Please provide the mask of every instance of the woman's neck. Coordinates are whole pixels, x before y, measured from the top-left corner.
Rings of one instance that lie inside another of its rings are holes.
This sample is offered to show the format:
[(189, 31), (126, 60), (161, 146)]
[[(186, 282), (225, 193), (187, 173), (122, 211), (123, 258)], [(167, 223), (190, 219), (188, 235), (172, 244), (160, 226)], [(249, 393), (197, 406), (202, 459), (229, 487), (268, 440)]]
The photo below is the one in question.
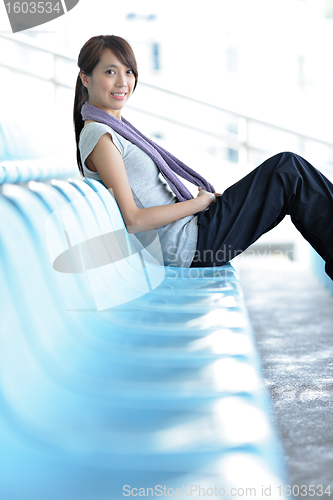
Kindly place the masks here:
[(96, 104), (93, 102), (88, 100), (89, 103), (102, 110), (108, 113), (114, 117), (120, 120), (121, 120), (121, 110), (115, 110), (107, 108), (105, 108)]

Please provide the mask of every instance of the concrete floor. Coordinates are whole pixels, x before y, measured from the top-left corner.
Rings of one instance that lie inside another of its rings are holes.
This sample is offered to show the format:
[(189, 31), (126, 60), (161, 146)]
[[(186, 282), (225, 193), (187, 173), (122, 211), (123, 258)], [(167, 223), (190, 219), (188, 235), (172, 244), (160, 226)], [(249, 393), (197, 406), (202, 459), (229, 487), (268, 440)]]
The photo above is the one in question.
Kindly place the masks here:
[[(266, 384), (272, 398), (275, 413), (274, 417), (285, 451), (286, 461), (289, 472), (289, 485), (314, 485), (315, 495), (310, 494), (303, 488), (304, 496), (299, 493), (298, 498), (316, 498), (329, 499), (333, 494), (333, 296), (319, 282), (309, 269), (284, 257), (251, 258), (243, 256), (236, 258), (248, 309), (262, 361)], [(320, 484), (326, 493), (320, 494)], [(331, 496), (326, 489), (329, 485)]]

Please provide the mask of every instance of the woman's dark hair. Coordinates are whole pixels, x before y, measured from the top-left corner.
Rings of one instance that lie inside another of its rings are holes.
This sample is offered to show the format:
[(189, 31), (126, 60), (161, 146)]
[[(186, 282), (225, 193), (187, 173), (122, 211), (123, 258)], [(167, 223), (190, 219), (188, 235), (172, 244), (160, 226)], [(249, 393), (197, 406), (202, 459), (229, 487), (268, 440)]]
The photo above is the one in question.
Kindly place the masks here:
[[(123, 64), (132, 70), (135, 78), (134, 90), (137, 84), (138, 76), (138, 71), (135, 56), (131, 47), (127, 41), (120, 37), (113, 35), (100, 35), (89, 39), (84, 45), (81, 50), (78, 59), (78, 66), (80, 70), (88, 76), (92, 75), (94, 69), (99, 62), (102, 55), (105, 49), (110, 49), (119, 60)], [(88, 99), (88, 89), (83, 85), (79, 74), (77, 78), (75, 91), (73, 115), (75, 134), (77, 149), (77, 161), (80, 172), (84, 176), (80, 152), (78, 147), (80, 134), (84, 126), (81, 114), (81, 109), (83, 105)]]

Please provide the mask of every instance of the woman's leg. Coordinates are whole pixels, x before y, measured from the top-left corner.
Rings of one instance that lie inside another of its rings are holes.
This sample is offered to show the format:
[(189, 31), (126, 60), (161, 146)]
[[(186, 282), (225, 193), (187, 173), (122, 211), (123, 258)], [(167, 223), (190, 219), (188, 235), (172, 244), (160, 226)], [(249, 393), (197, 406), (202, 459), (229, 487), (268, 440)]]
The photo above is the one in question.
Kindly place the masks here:
[(225, 191), (208, 210), (200, 213), (198, 219), (199, 228), (197, 252), (191, 267), (206, 267), (224, 264), (242, 252), (262, 235), (277, 225), (288, 213), (296, 227), (326, 262), (326, 272), (333, 280), (333, 186), (328, 179), (304, 159), (296, 154), (285, 152), (271, 157), (249, 174)]

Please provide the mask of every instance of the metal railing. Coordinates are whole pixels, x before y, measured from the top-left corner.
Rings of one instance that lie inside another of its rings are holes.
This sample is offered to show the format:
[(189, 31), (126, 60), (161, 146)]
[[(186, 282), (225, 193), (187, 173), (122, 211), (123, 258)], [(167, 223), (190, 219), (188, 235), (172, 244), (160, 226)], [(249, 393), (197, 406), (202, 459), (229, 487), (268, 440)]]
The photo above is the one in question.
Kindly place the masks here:
[[(141, 81), (135, 93), (134, 105), (130, 103), (127, 107), (132, 110), (143, 114), (166, 124), (184, 128), (189, 132), (196, 133), (211, 139), (216, 147), (216, 141), (220, 142), (232, 161), (253, 164), (282, 149), (288, 149), (308, 157), (316, 155), (317, 161), (326, 171), (333, 172), (333, 143), (257, 119), (246, 115), (161, 88)], [(55, 51), (41, 45), (39, 41), (22, 34), (10, 35), (0, 34), (0, 66), (14, 72), (31, 76), (40, 80), (50, 83), (54, 86), (56, 96), (58, 88), (73, 90), (76, 80), (78, 70), (75, 58), (63, 51)], [(198, 107), (200, 118), (204, 112), (210, 118), (214, 114), (215, 119), (193, 119), (195, 112), (188, 117), (189, 106), (194, 110)], [(153, 95), (158, 102), (158, 112), (146, 105), (152, 100), (141, 98), (146, 94)], [(176, 119), (170, 111), (174, 106), (169, 103), (176, 102), (178, 107), (183, 107), (185, 111), (177, 114)], [(210, 123), (217, 124), (213, 127), (205, 126)]]

